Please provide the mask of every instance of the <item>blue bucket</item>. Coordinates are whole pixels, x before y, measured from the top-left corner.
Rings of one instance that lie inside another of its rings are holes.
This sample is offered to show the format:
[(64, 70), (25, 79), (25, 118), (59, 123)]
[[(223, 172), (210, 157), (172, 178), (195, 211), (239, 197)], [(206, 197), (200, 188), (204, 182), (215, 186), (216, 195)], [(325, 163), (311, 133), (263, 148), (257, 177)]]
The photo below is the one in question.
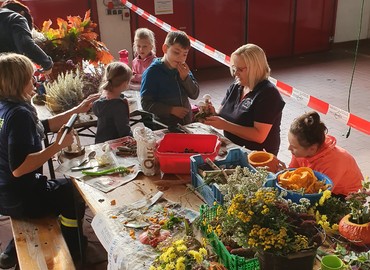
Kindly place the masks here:
[[(310, 200), (311, 204), (313, 204), (317, 202), (321, 197), (323, 193), (303, 194), (295, 191), (289, 190), (286, 189), (280, 186), (278, 182), (278, 176), (287, 170), (282, 170), (284, 171), (281, 171), (276, 174), (276, 178), (274, 182), (275, 187), (279, 190), (282, 191), (282, 190), (287, 192), (287, 196), (284, 196), (285, 199), (289, 199), (293, 202), (299, 203), (300, 198), (306, 198)], [(318, 181), (322, 181), (326, 184), (331, 185), (326, 189), (331, 191), (333, 184), (332, 180), (329, 177), (324, 174), (317, 171), (313, 171), (318, 180)], [(288, 169), (289, 171), (294, 170), (296, 169), (294, 168), (290, 168), (292, 169)]]

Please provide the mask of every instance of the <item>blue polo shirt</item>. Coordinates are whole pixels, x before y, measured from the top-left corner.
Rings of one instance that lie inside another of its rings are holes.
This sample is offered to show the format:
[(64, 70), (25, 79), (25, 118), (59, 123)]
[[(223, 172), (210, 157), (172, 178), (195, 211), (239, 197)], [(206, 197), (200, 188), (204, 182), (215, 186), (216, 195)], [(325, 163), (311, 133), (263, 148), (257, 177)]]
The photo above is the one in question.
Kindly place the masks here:
[(35, 173), (41, 172), (41, 168), (35, 171), (17, 178), (13, 176), (12, 171), (20, 166), (26, 158), (28, 154), (39, 151), (42, 149), (41, 139), (36, 130), (36, 119), (33, 111), (31, 105), (25, 102), (21, 103), (6, 101), (0, 101), (0, 183), (0, 187), (14, 184), (15, 182), (19, 185), (22, 181), (26, 185), (35, 178)]
[(276, 87), (269, 80), (264, 80), (259, 83), (241, 100), (241, 95), (243, 86), (239, 84), (232, 84), (227, 91), (226, 95), (221, 104), (223, 106), (219, 114), (220, 116), (229, 121), (242, 126), (253, 127), (255, 122), (270, 124), (273, 125), (266, 139), (262, 144), (244, 139), (224, 130), (224, 135), (236, 144), (243, 146), (251, 150), (265, 150), (276, 155), (278, 154), (280, 143), (280, 128), (282, 113), (285, 103)]

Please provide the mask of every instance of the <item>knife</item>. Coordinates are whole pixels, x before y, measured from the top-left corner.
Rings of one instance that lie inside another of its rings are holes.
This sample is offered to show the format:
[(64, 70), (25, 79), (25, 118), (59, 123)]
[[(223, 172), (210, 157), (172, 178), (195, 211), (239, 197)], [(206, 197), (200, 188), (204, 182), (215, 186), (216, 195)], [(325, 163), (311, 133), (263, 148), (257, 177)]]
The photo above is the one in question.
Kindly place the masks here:
[(83, 166), (76, 166), (71, 168), (71, 171), (78, 171), (91, 169), (95, 168), (99, 168), (104, 167), (110, 164), (103, 164), (101, 165), (97, 165), (91, 166), (93, 165)]

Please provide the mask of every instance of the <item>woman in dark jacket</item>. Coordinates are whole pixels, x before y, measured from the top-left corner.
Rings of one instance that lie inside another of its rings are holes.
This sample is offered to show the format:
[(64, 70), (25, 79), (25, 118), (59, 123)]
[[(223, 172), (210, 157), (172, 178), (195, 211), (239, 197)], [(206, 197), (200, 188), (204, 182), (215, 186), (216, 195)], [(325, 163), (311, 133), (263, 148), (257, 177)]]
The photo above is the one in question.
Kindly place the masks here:
[(28, 8), (28, 7), (17, 1), (13, 0), (7, 0), (1, 5), (0, 12), (0, 52), (13, 52), (26, 55), (28, 57), (34, 62), (42, 67), (44, 73), (49, 74), (53, 66), (53, 61), (35, 42), (32, 37), (33, 19)]

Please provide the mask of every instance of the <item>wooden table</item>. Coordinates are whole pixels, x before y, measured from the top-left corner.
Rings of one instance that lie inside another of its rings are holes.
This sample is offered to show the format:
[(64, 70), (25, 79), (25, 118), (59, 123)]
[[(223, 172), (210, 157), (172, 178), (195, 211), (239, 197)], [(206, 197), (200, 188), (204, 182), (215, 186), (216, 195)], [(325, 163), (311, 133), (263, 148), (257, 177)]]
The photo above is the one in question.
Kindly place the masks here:
[[(167, 128), (164, 125), (154, 120), (154, 115), (150, 113), (143, 111), (141, 106), (140, 95), (139, 91), (128, 90), (123, 93), (127, 99), (129, 104), (130, 118), (130, 125), (132, 126), (138, 123), (146, 121), (147, 122), (153, 123), (159, 128)], [(91, 112), (79, 114), (79, 119), (75, 122), (74, 127), (77, 132), (79, 136), (91, 137), (95, 138), (95, 130), (91, 128), (98, 126), (97, 125), (97, 117)], [(42, 120), (51, 118), (55, 114), (49, 110), (46, 105), (41, 105), (32, 103), (36, 109), (39, 119)], [(54, 166), (51, 158), (48, 162), (50, 177), (55, 178)], [(45, 134), (44, 144), (46, 148), (50, 143), (49, 136), (51, 136), (55, 133), (51, 132), (49, 134)]]
[[(161, 180), (159, 175), (149, 177), (139, 173), (135, 180), (117, 188), (111, 192), (105, 193), (83, 182), (76, 179), (72, 179), (75, 185), (94, 214), (108, 210), (120, 205), (127, 205), (141, 199), (147, 195), (154, 194), (159, 191), (164, 192), (164, 198), (174, 202), (178, 202), (184, 207), (199, 211), (199, 207), (204, 203), (197, 195), (187, 189), (186, 185), (191, 183), (190, 175), (165, 175)], [(115, 205), (110, 204), (115, 200)]]

